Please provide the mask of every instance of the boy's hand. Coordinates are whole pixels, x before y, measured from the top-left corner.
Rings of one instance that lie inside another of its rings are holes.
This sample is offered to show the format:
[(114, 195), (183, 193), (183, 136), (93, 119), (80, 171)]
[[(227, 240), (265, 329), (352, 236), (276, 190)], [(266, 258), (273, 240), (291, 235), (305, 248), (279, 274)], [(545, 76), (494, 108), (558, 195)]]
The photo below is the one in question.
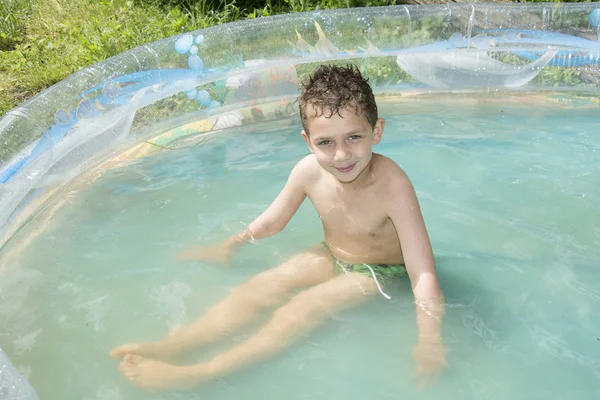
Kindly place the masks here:
[(188, 260), (207, 261), (221, 263), (229, 263), (234, 247), (227, 244), (220, 244), (215, 246), (203, 247), (196, 247), (182, 252), (177, 255), (175, 259), (182, 260)]
[(421, 340), (417, 345), (413, 351), (413, 356), (415, 363), (415, 371), (418, 381), (418, 386), (422, 388), (436, 382), (447, 366), (444, 345), (440, 342), (430, 342)]

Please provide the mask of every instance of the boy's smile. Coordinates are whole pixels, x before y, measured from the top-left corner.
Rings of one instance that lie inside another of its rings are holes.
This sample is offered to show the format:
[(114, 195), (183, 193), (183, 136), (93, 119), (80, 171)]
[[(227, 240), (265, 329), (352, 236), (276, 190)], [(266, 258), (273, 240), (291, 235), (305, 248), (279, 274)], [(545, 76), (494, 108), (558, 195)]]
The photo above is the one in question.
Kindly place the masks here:
[(339, 172), (344, 173), (350, 172), (354, 167), (357, 164), (355, 163), (347, 167), (343, 168), (336, 168)]
[(340, 109), (339, 115), (335, 114), (330, 117), (322, 115), (310, 120), (308, 124), (309, 135), (303, 130), (302, 135), (310, 150), (316, 157), (320, 165), (342, 183), (349, 183), (355, 181), (368, 166), (372, 157), (372, 145), (380, 142), (383, 131), (384, 119), (378, 119), (373, 129), (366, 119), (352, 108)]

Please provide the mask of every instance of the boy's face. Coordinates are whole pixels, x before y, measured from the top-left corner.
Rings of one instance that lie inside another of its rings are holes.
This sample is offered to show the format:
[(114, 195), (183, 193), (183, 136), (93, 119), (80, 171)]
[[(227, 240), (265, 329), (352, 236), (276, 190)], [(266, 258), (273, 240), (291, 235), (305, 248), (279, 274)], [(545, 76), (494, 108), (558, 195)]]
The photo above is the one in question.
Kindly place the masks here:
[(378, 119), (374, 128), (367, 122), (366, 118), (358, 114), (351, 108), (346, 108), (328, 118), (322, 115), (309, 121), (307, 125), (310, 136), (303, 130), (302, 135), (309, 148), (315, 155), (321, 167), (330, 173), (342, 183), (349, 183), (354, 181), (370, 163), (372, 156), (372, 145), (380, 143), (385, 123), (383, 119)]

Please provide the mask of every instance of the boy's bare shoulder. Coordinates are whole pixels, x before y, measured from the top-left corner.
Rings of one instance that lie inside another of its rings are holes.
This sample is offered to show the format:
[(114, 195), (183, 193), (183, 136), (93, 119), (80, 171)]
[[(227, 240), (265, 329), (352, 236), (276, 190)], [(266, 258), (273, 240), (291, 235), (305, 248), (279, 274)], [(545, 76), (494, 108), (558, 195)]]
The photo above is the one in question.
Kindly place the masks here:
[(290, 179), (294, 180), (300, 183), (305, 183), (313, 181), (319, 177), (321, 173), (316, 157), (312, 153), (297, 162), (290, 175)]
[(383, 155), (374, 153), (373, 157), (376, 161), (376, 170), (382, 181), (383, 181), (387, 184), (395, 182), (409, 181), (408, 177), (404, 170), (393, 160)]
[(399, 197), (412, 196), (414, 192), (414, 188), (410, 179), (403, 169), (393, 160), (380, 154), (373, 155), (377, 157), (377, 176), (379, 176), (380, 192), (383, 198), (386, 198), (393, 202), (398, 201)]

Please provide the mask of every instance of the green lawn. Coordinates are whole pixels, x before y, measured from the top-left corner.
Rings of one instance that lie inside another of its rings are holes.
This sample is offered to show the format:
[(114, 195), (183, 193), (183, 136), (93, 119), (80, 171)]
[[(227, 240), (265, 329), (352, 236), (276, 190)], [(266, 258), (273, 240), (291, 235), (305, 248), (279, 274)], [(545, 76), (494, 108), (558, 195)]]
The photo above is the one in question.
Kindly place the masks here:
[(317, 8), (332, 8), (387, 5), (396, 4), (395, 0), (178, 0), (0, 0), (0, 116), (22, 102), (80, 69), (137, 46), (180, 33), (246, 18), (256, 18), (281, 13), (311, 10)]
[(291, 0), (244, 0), (240, 2), (172, 0), (0, 0), (0, 117), (20, 103), (82, 68), (145, 43), (151, 42), (180, 33), (246, 18), (255, 18), (278, 13), (309, 10), (318, 5), (322, 8), (369, 5), (394, 4), (394, 0), (351, 1), (337, 0), (323, 0), (320, 5), (317, 1)]

